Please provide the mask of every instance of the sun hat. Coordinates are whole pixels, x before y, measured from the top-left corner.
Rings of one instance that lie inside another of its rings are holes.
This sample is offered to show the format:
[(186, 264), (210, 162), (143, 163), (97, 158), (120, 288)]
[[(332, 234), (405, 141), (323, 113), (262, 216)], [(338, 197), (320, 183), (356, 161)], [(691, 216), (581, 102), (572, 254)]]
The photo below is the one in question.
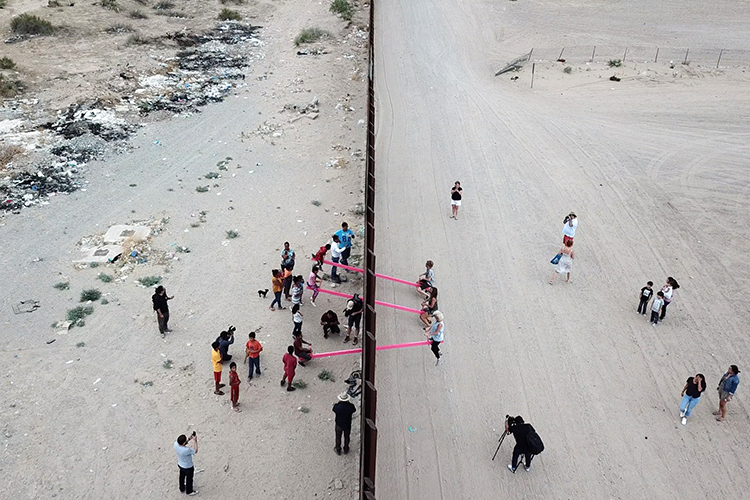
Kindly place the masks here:
[(339, 395), (338, 396), (338, 400), (342, 402), (349, 402), (350, 400), (349, 394), (345, 392)]

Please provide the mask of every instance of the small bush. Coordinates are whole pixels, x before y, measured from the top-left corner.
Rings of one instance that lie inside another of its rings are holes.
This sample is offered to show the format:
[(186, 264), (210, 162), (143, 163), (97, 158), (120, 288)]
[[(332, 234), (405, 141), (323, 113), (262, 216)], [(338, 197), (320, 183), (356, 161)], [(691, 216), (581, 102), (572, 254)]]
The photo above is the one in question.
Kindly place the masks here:
[(203, 193), (209, 191), (209, 187), (207, 186), (197, 186), (196, 188), (196, 192)]
[(215, 179), (220, 177), (220, 174), (216, 172), (210, 172), (204, 175), (204, 177), (208, 179)]
[(219, 12), (218, 19), (222, 21), (232, 20), (237, 21), (241, 21), (242, 17), (239, 12), (230, 9), (224, 8)]
[(353, 6), (346, 0), (333, 0), (330, 5), (329, 10), (334, 13), (339, 15), (345, 20), (351, 20), (354, 12)]
[(148, 276), (146, 277), (141, 278), (137, 281), (143, 286), (148, 287), (152, 287), (160, 283), (162, 279), (160, 276)]
[(298, 408), (300, 412), (306, 414), (310, 412), (310, 409), (311, 408), (302, 406)]
[(219, 0), (222, 5), (225, 5), (231, 3), (231, 4), (240, 5), (245, 4), (245, 0)]
[(23, 35), (52, 35), (54, 32), (54, 28), (50, 22), (40, 18), (37, 16), (24, 13), (11, 19), (11, 30), (15, 33)]
[(163, 367), (166, 369), (172, 369), (173, 367), (173, 361), (169, 359), (168, 359), (163, 362)]
[(167, 10), (171, 9), (175, 7), (175, 4), (172, 2), (167, 0), (163, 0), (163, 1), (158, 2), (153, 8), (157, 10)]
[(24, 149), (19, 146), (15, 145), (0, 145), (0, 166), (4, 166), (11, 162), (15, 156), (24, 152)]
[(23, 86), (20, 81), (15, 81), (7, 80), (0, 74), (0, 96), (8, 98), (12, 98), (16, 96), (23, 91)]
[(148, 19), (148, 17), (146, 14), (139, 10), (133, 10), (129, 12), (129, 17), (133, 19)]
[(98, 289), (90, 289), (82, 291), (80, 298), (80, 302), (95, 301), (100, 299), (102, 294)]
[(7, 0), (0, 0), (0, 9), (3, 9), (7, 4)]
[(233, 239), (239, 237), (239, 232), (235, 230), (227, 230), (226, 233), (228, 239)]
[(81, 348), (86, 346), (85, 342), (81, 341), (76, 344), (76, 347)]
[(322, 203), (318, 200), (311, 200), (311, 204), (317, 207), (321, 206)]
[(178, 18), (188, 18), (189, 16), (185, 13), (180, 11), (168, 10), (157, 10), (156, 15), (167, 17)]
[(134, 32), (135, 30), (132, 25), (121, 23), (117, 23), (107, 28), (106, 32), (112, 34), (118, 34), (123, 33)]
[(140, 33), (136, 33), (127, 38), (126, 45), (145, 45), (150, 43), (150, 39), (144, 38)]
[(101, 273), (96, 277), (103, 282), (108, 283), (112, 281), (113, 279), (114, 278), (110, 275), (102, 273)]
[(622, 61), (619, 59), (608, 60), (608, 66), (611, 67), (621, 67), (622, 65)]
[(365, 209), (364, 204), (360, 203), (356, 204), (351, 210), (352, 214), (356, 216), (363, 216), (365, 213)]
[(110, 302), (105, 298), (102, 298), (100, 302), (102, 305), (106, 305)]
[(316, 42), (322, 38), (330, 36), (330, 33), (317, 27), (311, 28), (306, 28), (301, 31), (297, 36), (294, 41), (295, 45), (298, 46), (302, 44)]
[(67, 311), (66, 317), (67, 321), (74, 323), (81, 321), (87, 316), (93, 313), (93, 306), (78, 306), (74, 308)]
[(334, 382), (335, 380), (333, 375), (330, 371), (326, 370), (322, 370), (318, 375), (318, 378), (321, 380)]
[(191, 249), (189, 247), (185, 246), (177, 246), (176, 251), (179, 253), (190, 253), (191, 251)]
[(308, 384), (305, 382), (301, 380), (295, 380), (292, 385), (296, 388), (299, 389), (304, 389), (306, 388)]
[(59, 282), (55, 284), (54, 283), (53, 288), (60, 290), (67, 290), (71, 287), (70, 286), (69, 282)]
[(121, 9), (116, 0), (100, 0), (100, 4), (103, 8), (114, 11), (119, 13)]
[(147, 6), (149, 5), (147, 0), (135, 0), (135, 2), (141, 5)]
[(0, 58), (0, 69), (12, 69), (16, 66), (15, 62), (11, 59), (7, 57), (4, 57)]
[(564, 73), (569, 74), (573, 73), (572, 72), (572, 67), (568, 66), (563, 69)]
[(93, 262), (89, 263), (89, 268), (98, 268), (99, 264), (96, 262)]

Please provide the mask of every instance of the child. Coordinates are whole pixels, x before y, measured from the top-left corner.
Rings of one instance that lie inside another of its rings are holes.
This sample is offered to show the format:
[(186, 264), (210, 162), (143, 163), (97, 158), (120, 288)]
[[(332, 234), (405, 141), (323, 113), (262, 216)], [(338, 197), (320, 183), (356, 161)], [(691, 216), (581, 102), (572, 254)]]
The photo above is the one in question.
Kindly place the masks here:
[(657, 295), (652, 304), (651, 313), (651, 317), (650, 322), (655, 326), (658, 324), (660, 311), (664, 303), (664, 293), (660, 291), (657, 294)]
[(239, 397), (239, 386), (241, 382), (236, 369), (236, 363), (231, 361), (230, 366), (229, 382), (231, 390), (230, 393), (233, 408), (236, 412), (240, 412), (238, 399)]
[(302, 305), (302, 299), (304, 291), (304, 281), (303, 276), (299, 275), (293, 278), (292, 295), (291, 300), (293, 305)]
[(298, 335), (301, 335), (302, 330), (303, 316), (300, 310), (300, 304), (296, 304), (292, 307), (291, 311), (293, 315), (293, 323), (294, 325), (292, 334), (295, 339)]
[(323, 266), (324, 261), (327, 251), (331, 249), (331, 244), (327, 244), (320, 247), (317, 253), (313, 255), (313, 258), (317, 263), (321, 271)]
[(310, 343), (305, 341), (302, 336), (301, 331), (294, 341), (293, 345), (294, 349), (294, 353), (299, 359), (298, 364), (304, 367), (306, 362), (310, 361), (312, 358), (312, 348), (303, 348), (303, 343), (309, 346), (313, 345)]
[(261, 374), (259, 358), (259, 355), (263, 348), (260, 343), (256, 340), (256, 336), (255, 332), (250, 332), (248, 341), (246, 344), (246, 354), (248, 359), (249, 369), (248, 381), (253, 379), (253, 368), (255, 368), (255, 372), (258, 376)]
[(211, 344), (212, 349), (211, 358), (213, 367), (215, 386), (215, 395), (224, 395), (224, 391), (219, 390), (226, 385), (221, 383), (222, 369), (223, 369), (222, 362), (222, 357), (219, 349), (220, 345), (218, 341), (216, 341)]
[(297, 390), (292, 384), (295, 373), (297, 362), (297, 360), (293, 354), (294, 352), (294, 346), (288, 346), (287, 353), (285, 353), (283, 357), (284, 371), (284, 375), (281, 381), (281, 385), (283, 388), (286, 384), (288, 378), (288, 384), (287, 391), (291, 392)]
[(322, 283), (321, 279), (318, 275), (319, 267), (318, 265), (314, 265), (308, 279), (307, 286), (313, 290), (313, 294), (311, 300), (311, 304), (315, 307), (317, 307), (315, 301), (319, 293), (319, 288)]
[(286, 299), (291, 301), (290, 290), (292, 284), (293, 277), (291, 268), (284, 266), (282, 266), (283, 273), (284, 293)]
[(274, 304), (278, 304), (279, 309), (286, 309), (282, 306), (281, 299), (281, 295), (284, 288), (284, 279), (282, 275), (280, 270), (274, 269), (272, 272), (272, 291), (274, 295), (274, 299), (270, 306), (270, 310), (275, 311)]
[(647, 311), (647, 305), (652, 297), (653, 293), (652, 287), (654, 282), (648, 281), (646, 286), (641, 289), (640, 296), (640, 301), (638, 307), (637, 312), (643, 314), (641, 315), (646, 315)]

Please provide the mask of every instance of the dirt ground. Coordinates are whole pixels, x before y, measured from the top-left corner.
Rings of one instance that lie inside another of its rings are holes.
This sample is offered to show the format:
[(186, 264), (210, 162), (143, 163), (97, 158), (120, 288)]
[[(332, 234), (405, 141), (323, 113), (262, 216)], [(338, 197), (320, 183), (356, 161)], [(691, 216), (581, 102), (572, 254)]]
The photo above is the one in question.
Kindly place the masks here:
[[(750, 98), (747, 66), (716, 67), (627, 60), (620, 69), (569, 56), (565, 64), (553, 62), (563, 46), (611, 46), (685, 49), (749, 49), (750, 24), (741, 4), (726, 1), (688, 6), (679, 2), (434, 2), (382, 0), (376, 4), (377, 188), (377, 272), (415, 277), (427, 259), (433, 259), (446, 328), (443, 363), (438, 367), (429, 349), (389, 351), (378, 356), (378, 499), (612, 498), (718, 499), (748, 491), (749, 411), (744, 377), (724, 423), (715, 422), (716, 383), (731, 363), (747, 370), (750, 274), (744, 260), (750, 249), (750, 176), (748, 172)], [(505, 414), (522, 415), (535, 426), (547, 446), (528, 473), (521, 468), (514, 476), (507, 468), (514, 442), (508, 438), (492, 462)], [(650, 279), (660, 287), (670, 275), (681, 283), (664, 322), (653, 328), (636, 310), (639, 289)], [(547, 284), (554, 269), (548, 262), (561, 247), (562, 217), (573, 209), (579, 218), (571, 283)], [(420, 322), (400, 312), (378, 311), (378, 342), (421, 340)], [(705, 373), (709, 388), (685, 427), (679, 423), (680, 392), (687, 377)], [(531, 63), (516, 73), (493, 76), (504, 64), (532, 49), (555, 53), (552, 61), (536, 60), (536, 79), (531, 90)], [(380, 282), (378, 300), (416, 306), (419, 297), (401, 285)], [(456, 179), (463, 183), (464, 198), (458, 221), (450, 219), (450, 189)]]
[[(364, 120), (365, 14), (359, 6), (351, 24), (328, 12), (328, 3), (271, 1), (227, 5), (261, 28), (255, 35), (261, 42), (250, 48), (245, 80), (234, 86), (224, 102), (201, 107), (201, 112), (139, 114), (130, 99), (111, 103), (124, 119), (144, 123), (123, 147), (125, 153), (87, 162), (81, 173), (82, 189), (0, 217), (0, 303), (2, 307), (0, 351), (5, 369), (0, 410), (3, 446), (0, 462), (4, 494), (14, 498), (178, 498), (176, 457), (172, 445), (179, 434), (196, 431), (201, 441), (196, 463), (196, 488), (205, 498), (356, 498), (358, 485), (359, 430), (355, 425), (351, 454), (339, 457), (333, 451), (334, 427), (331, 406), (346, 387), (343, 381), (360, 363), (356, 356), (342, 356), (313, 362), (296, 372), (307, 387), (290, 394), (278, 386), (282, 373), (281, 357), (292, 340), (289, 310), (272, 312), (255, 291), (270, 288), (271, 269), (279, 267), (282, 242), (290, 240), (300, 262), (294, 270), (306, 276), (310, 269), (307, 259), (346, 220), (358, 236), (361, 226)], [(118, 76), (126, 65), (129, 79), (159, 74), (162, 62), (177, 53), (177, 46), (121, 46), (128, 34), (104, 35), (104, 28), (125, 17), (91, 4), (49, 9), (36, 2), (11, 2), (1, 13), (6, 30), (11, 16), (32, 11), (67, 29), (58, 35), (5, 45), (4, 52), (17, 62), (18, 76), (31, 84), (20, 100), (5, 100), (6, 108), (37, 107), (38, 117), (105, 92), (132, 93), (131, 80)], [(264, 348), (261, 360), (264, 375), (249, 382), (242, 364), (241, 413), (231, 411), (228, 397), (214, 396), (209, 344), (229, 325), (237, 326), (237, 340), (229, 351), (241, 362), (248, 333), (255, 329)], [(125, 259), (93, 268), (72, 263), (82, 256), (79, 243), (100, 237), (112, 224), (146, 222), (158, 230), (142, 248), (147, 262)], [(192, 17), (181, 19), (154, 16), (152, 7), (121, 1), (125, 12), (139, 7), (150, 19), (132, 22), (144, 36), (154, 37), (185, 28), (196, 33), (213, 28), (221, 3), (185, 2), (178, 7)], [(341, 313), (344, 301), (322, 294), (315, 309), (305, 293), (305, 336), (318, 352), (342, 349), (342, 338), (323, 339), (317, 319), (329, 308)], [(137, 279), (158, 275), (171, 296), (171, 333), (161, 340), (151, 306), (152, 289), (139, 286)], [(66, 330), (50, 327), (78, 305), (81, 290), (95, 288), (104, 293), (83, 325)], [(298, 55), (293, 39), (305, 27), (321, 27), (332, 36), (307, 47), (326, 51), (320, 55)], [(39, 310), (14, 315), (12, 307), (29, 298), (39, 302)], [(354, 274), (339, 290), (352, 293), (361, 289), (361, 281)], [(317, 98), (317, 119), (298, 113)], [(323, 381), (317, 375), (327, 369), (336, 381)], [(45, 149), (34, 145), (26, 153), (31, 156)], [(357, 237), (353, 257), (360, 255), (361, 240)], [(52, 288), (60, 282), (69, 284), (68, 291)], [(228, 239), (228, 230), (236, 230), (240, 237)], [(16, 175), (11, 164), (3, 175)], [(114, 278), (103, 283), (100, 273)]]

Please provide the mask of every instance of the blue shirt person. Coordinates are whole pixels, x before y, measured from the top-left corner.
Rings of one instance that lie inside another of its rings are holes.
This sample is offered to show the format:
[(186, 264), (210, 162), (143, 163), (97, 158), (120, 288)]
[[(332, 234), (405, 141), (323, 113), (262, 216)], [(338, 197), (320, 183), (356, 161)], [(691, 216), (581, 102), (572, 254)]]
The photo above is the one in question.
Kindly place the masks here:
[(341, 226), (342, 228), (335, 233), (344, 248), (341, 257), (340, 262), (345, 265), (348, 265), (348, 258), (350, 255), (352, 245), (352, 241), (355, 237), (354, 232), (348, 228), (347, 222), (343, 222)]

